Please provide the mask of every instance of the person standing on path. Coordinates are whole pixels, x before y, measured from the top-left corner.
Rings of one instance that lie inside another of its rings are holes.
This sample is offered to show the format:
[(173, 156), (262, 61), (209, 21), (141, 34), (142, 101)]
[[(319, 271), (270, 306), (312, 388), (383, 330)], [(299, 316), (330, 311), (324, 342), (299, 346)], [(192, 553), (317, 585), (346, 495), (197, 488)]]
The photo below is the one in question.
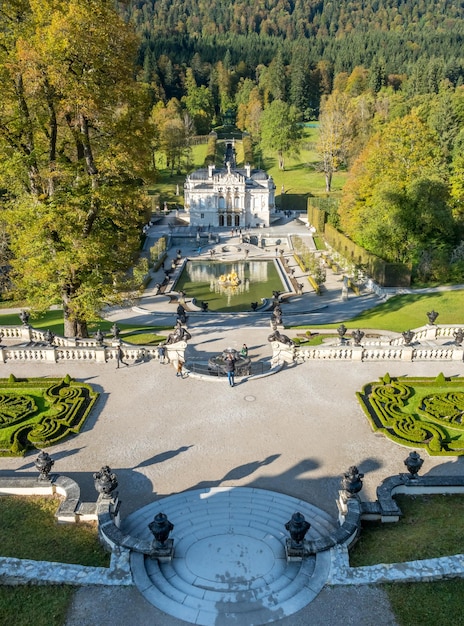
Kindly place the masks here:
[(179, 358), (177, 365), (176, 377), (179, 377), (183, 378), (183, 361)]
[(240, 355), (243, 357), (248, 357), (248, 349), (246, 345), (247, 344), (243, 344), (242, 348), (240, 352)]
[(118, 345), (117, 348), (117, 356), (116, 354), (117, 362), (117, 369), (119, 369), (121, 363), (122, 364), (126, 366), (126, 367), (130, 365), (122, 359), (124, 359), (124, 354), (122, 349), (120, 345)]
[(229, 354), (227, 358), (225, 363), (228, 380), (230, 387), (234, 387), (235, 364), (235, 359), (233, 355)]

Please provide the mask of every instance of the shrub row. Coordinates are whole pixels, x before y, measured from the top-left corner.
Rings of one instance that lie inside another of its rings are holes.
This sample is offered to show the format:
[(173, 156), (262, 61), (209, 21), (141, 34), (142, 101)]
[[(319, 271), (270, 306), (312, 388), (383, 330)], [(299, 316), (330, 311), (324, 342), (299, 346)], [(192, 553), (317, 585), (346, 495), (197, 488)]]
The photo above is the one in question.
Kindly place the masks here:
[(207, 152), (204, 163), (205, 167), (215, 164), (216, 153), (217, 135), (215, 134), (209, 136), (208, 141), (207, 148)]
[(324, 230), (325, 240), (342, 256), (356, 267), (366, 268), (369, 275), (378, 283), (384, 287), (409, 287), (411, 283), (411, 268), (402, 263), (389, 263), (369, 252), (355, 243), (345, 235), (336, 230), (333, 226), (325, 223)]
[(253, 147), (251, 139), (252, 138), (248, 135), (244, 135), (246, 136), (243, 136), (242, 144), (244, 155), (244, 162), (246, 163), (253, 164), (254, 159), (253, 154)]

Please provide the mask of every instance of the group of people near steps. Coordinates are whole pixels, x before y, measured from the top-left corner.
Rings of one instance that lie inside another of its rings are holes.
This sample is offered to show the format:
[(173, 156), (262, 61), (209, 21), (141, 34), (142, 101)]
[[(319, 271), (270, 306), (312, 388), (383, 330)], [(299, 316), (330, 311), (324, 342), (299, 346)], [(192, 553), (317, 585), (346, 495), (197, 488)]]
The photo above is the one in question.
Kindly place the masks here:
[[(235, 365), (236, 359), (231, 352), (226, 360), (225, 366), (227, 374), (228, 381), (230, 386), (233, 387), (235, 384), (234, 375), (235, 377)], [(160, 346), (158, 351), (159, 355), (160, 363), (165, 363), (166, 350), (164, 346)], [(183, 377), (183, 363), (179, 358), (178, 365), (176, 371), (176, 377)], [(245, 343), (240, 351), (240, 356), (244, 357), (248, 357), (248, 349)]]

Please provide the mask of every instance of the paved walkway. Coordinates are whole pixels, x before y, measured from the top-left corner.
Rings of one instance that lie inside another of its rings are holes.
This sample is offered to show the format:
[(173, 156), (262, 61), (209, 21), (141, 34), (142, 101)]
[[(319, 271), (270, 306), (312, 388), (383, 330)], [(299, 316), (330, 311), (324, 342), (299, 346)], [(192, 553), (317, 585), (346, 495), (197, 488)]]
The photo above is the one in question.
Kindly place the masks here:
[[(92, 474), (107, 463), (118, 475), (123, 525), (146, 534), (146, 523), (158, 506), (166, 507), (178, 533), (181, 559), (170, 566), (132, 562), (139, 589), (82, 588), (77, 592), (65, 626), (115, 626), (155, 624), (161, 626), (181, 626), (192, 614), (182, 613), (179, 586), (190, 604), (197, 598), (197, 614), (207, 616), (199, 624), (250, 626), (273, 621), (281, 626), (325, 625), (392, 625), (396, 624), (383, 591), (366, 587), (343, 588), (323, 587), (322, 577), (313, 587), (311, 581), (318, 568), (294, 576), (275, 548), (280, 526), (297, 505), (315, 520), (313, 533), (337, 517), (336, 501), (342, 473), (355, 463), (365, 475), (362, 498), (374, 500), (376, 486), (386, 477), (404, 470), (403, 461), (409, 451), (371, 432), (354, 395), (364, 384), (385, 374), (384, 363), (310, 362), (287, 368), (271, 378), (240, 380), (233, 390), (221, 379), (176, 378), (172, 367), (152, 361), (117, 370), (110, 364), (68, 362), (55, 364), (7, 363), (4, 375), (35, 376), (69, 375), (91, 383), (102, 393), (97, 408), (78, 437), (49, 448), (57, 471), (79, 482), (84, 500), (95, 500)], [(228, 315), (190, 313), (189, 329), (193, 335), (188, 347), (189, 355), (202, 358), (247, 343), (252, 360), (270, 360), (269, 312), (262, 314)], [(341, 302), (341, 277), (329, 275), (326, 295), (318, 297), (309, 291), (282, 306), (285, 324), (290, 317), (342, 322), (379, 301), (373, 294)], [(109, 319), (174, 324), (176, 305), (168, 304), (168, 298), (147, 293), (136, 307), (108, 312)], [(199, 506), (201, 493), (210, 495), (252, 493), (256, 496), (256, 510), (242, 502), (224, 506), (211, 518)], [(391, 363), (390, 375), (437, 375), (436, 363)], [(429, 458), (424, 463), (423, 473), (462, 474), (461, 460)], [(35, 473), (32, 454), (22, 459), (2, 458), (2, 472)], [(446, 376), (462, 375), (462, 363), (439, 364)], [(167, 607), (151, 589), (164, 583), (163, 590), (175, 596)], [(234, 606), (248, 607), (255, 597), (260, 618), (254, 619), (251, 613), (234, 611)], [(291, 611), (284, 595), (289, 588), (294, 590), (295, 603)], [(282, 593), (266, 595), (265, 586), (282, 586)], [(307, 235), (303, 226), (293, 223), (282, 226)], [(225, 555), (219, 556), (223, 538), (231, 532)], [(274, 494), (275, 504), (261, 506), (265, 494)], [(256, 583), (256, 590), (246, 584), (247, 575)], [(151, 604), (153, 592), (159, 600), (158, 608)], [(242, 576), (245, 563), (251, 572)], [(178, 511), (179, 498), (187, 498)], [(309, 583), (301, 588), (301, 575)], [(308, 604), (300, 601), (302, 589)], [(274, 597), (276, 610), (270, 610)]]

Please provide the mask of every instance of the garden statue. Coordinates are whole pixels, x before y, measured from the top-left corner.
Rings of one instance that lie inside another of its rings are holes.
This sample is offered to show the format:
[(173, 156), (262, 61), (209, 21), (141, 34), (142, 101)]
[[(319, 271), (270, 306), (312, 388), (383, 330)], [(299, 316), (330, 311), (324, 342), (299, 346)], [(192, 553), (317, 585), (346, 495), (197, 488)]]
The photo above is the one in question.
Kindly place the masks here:
[(103, 333), (100, 328), (99, 328), (95, 334), (95, 338), (97, 343), (99, 346), (103, 345), (104, 336)]
[(50, 480), (49, 476), (51, 469), (54, 464), (54, 461), (47, 452), (41, 451), (37, 457), (34, 462), (36, 469), (40, 472), (39, 480)]
[(104, 497), (116, 497), (118, 493), (114, 491), (118, 487), (118, 482), (116, 474), (112, 472), (109, 466), (103, 466), (100, 471), (93, 474), (95, 490)]
[(418, 473), (422, 466), (424, 461), (416, 451), (412, 451), (409, 455), (404, 461), (410, 475), (409, 477), (412, 479), (416, 479)]
[(365, 334), (364, 332), (359, 329), (356, 330), (352, 332), (352, 337), (354, 341), (354, 345), (356, 346), (360, 346), (360, 343)]
[(273, 297), (277, 304), (280, 300), (281, 291), (275, 290), (271, 293), (273, 293)]
[(51, 346), (52, 345), (55, 338), (55, 334), (49, 329), (47, 329), (47, 330), (44, 334), (44, 338), (47, 343)]
[(274, 321), (276, 325), (282, 325), (282, 312), (281, 308), (279, 304), (275, 304), (272, 315), (271, 321)]
[(274, 330), (272, 334), (268, 336), (268, 341), (272, 342), (276, 341), (285, 344), (285, 345), (294, 346), (294, 342), (287, 336), (280, 333), (278, 330)]
[(180, 341), (186, 341), (192, 338), (186, 329), (182, 327), (180, 320), (177, 320), (176, 325), (173, 332), (169, 334), (167, 339), (165, 343), (171, 345), (169, 344), (174, 344)]
[(20, 319), (22, 323), (24, 326), (28, 326), (29, 324), (28, 325), (30, 315), (28, 311), (22, 310), (19, 314)]
[(340, 338), (340, 343), (343, 344), (344, 342), (344, 335), (346, 334), (347, 330), (346, 326), (342, 323), (337, 329), (337, 332)]
[(455, 337), (455, 342), (456, 346), (461, 346), (462, 343), (464, 339), (464, 332), (462, 328), (456, 329), (458, 330), (453, 331), (454, 339)]
[(360, 491), (361, 491), (363, 485), (362, 480), (364, 474), (359, 472), (357, 466), (350, 466), (348, 472), (344, 473), (342, 480), (342, 489), (346, 492), (348, 497), (352, 497)]
[(116, 341), (117, 340), (120, 338), (120, 330), (116, 323), (114, 323), (110, 330), (111, 330), (112, 335)]
[(430, 325), (434, 325), (439, 313), (432, 310), (431, 312), (427, 312), (427, 315), (429, 322)]
[(174, 526), (167, 518), (166, 514), (160, 512), (155, 516), (153, 521), (148, 526), (154, 537), (153, 547), (154, 549), (165, 546), (166, 542), (171, 531), (173, 530)]
[(292, 516), (289, 522), (285, 523), (285, 528), (289, 531), (291, 539), (291, 547), (295, 549), (303, 547), (304, 538), (310, 527), (310, 523), (306, 521), (304, 515), (299, 512), (295, 512)]
[(177, 312), (178, 322), (179, 320), (181, 324), (187, 324), (188, 317), (186, 314), (185, 308), (180, 303), (177, 308)]
[(201, 308), (202, 312), (207, 312), (208, 310), (208, 302), (204, 301), (202, 301), (201, 304)]
[(404, 344), (405, 346), (409, 346), (411, 343), (415, 335), (414, 331), (408, 330), (409, 331), (404, 331), (402, 334), (404, 340)]

